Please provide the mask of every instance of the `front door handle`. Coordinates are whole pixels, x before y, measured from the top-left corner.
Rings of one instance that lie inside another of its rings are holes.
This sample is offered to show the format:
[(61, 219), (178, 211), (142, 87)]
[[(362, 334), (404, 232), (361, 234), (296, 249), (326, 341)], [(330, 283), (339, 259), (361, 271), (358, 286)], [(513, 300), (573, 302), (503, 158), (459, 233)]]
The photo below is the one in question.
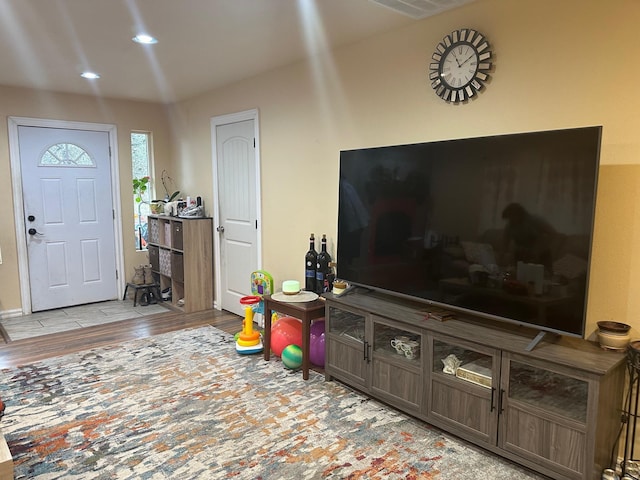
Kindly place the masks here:
[(37, 232), (38, 231), (34, 228), (30, 228), (28, 231), (29, 235), (33, 236), (35, 235), (44, 236), (44, 234)]
[(224, 226), (221, 225), (216, 228), (216, 229), (219, 233), (223, 233), (225, 229)]

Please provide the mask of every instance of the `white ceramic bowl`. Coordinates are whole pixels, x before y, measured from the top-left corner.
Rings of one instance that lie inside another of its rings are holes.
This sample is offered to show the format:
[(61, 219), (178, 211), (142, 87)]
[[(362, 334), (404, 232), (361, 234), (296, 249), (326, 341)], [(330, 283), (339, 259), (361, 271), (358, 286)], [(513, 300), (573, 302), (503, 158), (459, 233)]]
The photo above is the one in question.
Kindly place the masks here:
[(602, 348), (621, 350), (626, 348), (630, 340), (630, 334), (626, 333), (624, 334), (607, 332), (600, 330), (598, 332), (598, 339), (600, 344)]

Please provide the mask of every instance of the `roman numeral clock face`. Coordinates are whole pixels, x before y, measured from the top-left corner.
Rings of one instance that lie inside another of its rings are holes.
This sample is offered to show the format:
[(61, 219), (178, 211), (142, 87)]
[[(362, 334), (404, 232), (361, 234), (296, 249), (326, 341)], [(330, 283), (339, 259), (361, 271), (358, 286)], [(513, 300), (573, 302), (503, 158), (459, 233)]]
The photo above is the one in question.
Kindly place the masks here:
[(439, 97), (448, 102), (459, 103), (470, 99), (483, 89), (485, 83), (488, 79), (492, 64), (492, 53), (488, 43), (483, 35), (473, 29), (461, 29), (453, 32), (438, 43), (432, 57), (433, 62), (429, 64), (431, 86)]

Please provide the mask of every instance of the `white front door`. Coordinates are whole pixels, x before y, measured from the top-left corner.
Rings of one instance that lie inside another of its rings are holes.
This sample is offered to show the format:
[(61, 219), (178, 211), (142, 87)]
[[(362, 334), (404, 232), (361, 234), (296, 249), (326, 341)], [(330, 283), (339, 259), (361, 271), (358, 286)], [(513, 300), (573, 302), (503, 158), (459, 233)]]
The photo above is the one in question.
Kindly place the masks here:
[(251, 273), (259, 269), (258, 249), (257, 166), (254, 127), (254, 119), (215, 125), (218, 207), (217, 224), (219, 251), (219, 272), (217, 276), (220, 286), (220, 308), (244, 316), (244, 307), (238, 301), (243, 297), (251, 294)]
[(18, 133), (29, 278), (32, 312), (118, 298), (116, 270), (116, 256), (109, 147), (109, 136), (108, 132), (25, 126), (18, 126)]

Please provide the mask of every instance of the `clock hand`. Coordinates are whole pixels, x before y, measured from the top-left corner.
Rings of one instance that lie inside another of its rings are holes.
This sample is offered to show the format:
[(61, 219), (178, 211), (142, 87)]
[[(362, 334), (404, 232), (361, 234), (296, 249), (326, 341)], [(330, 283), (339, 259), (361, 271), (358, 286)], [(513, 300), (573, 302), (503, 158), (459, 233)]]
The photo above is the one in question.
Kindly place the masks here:
[(453, 57), (456, 62), (458, 68), (461, 67), (460, 61), (459, 61), (457, 56), (455, 52), (456, 51), (451, 51), (450, 55)]
[(464, 65), (466, 63), (472, 58), (476, 55), (474, 54), (471, 55), (464, 61), (460, 64), (458, 66), (460, 67)]

